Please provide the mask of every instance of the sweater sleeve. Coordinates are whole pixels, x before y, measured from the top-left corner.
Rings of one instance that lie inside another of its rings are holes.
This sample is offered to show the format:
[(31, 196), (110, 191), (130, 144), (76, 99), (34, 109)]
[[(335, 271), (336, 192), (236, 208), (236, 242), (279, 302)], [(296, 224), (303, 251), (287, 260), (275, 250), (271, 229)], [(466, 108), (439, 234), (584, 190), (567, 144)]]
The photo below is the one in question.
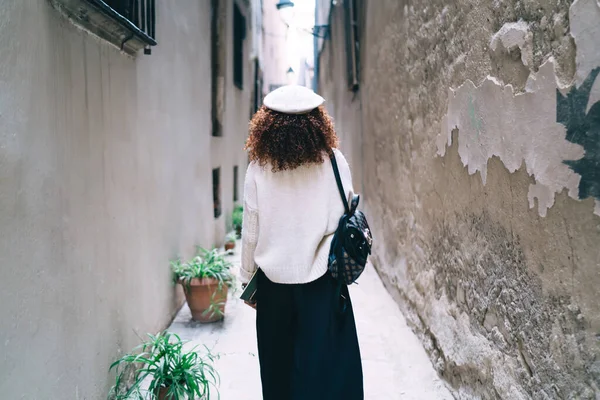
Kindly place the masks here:
[(254, 173), (255, 165), (250, 164), (246, 174), (244, 188), (244, 205), (242, 231), (242, 243), (240, 277), (242, 283), (248, 283), (256, 269), (256, 265), (254, 259), (254, 255), (258, 239), (259, 225), (259, 214), (258, 210), (256, 184), (254, 177)]

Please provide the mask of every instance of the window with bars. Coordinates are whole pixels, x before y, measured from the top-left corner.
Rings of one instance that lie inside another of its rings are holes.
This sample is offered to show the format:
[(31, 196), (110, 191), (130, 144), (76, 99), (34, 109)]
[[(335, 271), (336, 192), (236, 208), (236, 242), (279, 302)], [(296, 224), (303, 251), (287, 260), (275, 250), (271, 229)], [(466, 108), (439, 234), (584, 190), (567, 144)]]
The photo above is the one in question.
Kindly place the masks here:
[(220, 175), (220, 168), (212, 169), (213, 198), (214, 216), (215, 219), (220, 217), (222, 212), (221, 198)]
[(352, 91), (357, 91), (359, 88), (359, 40), (358, 23), (357, 0), (345, 0), (344, 3), (345, 25), (346, 49), (347, 59), (347, 72), (348, 88)]
[(246, 37), (246, 20), (238, 5), (234, 3), (233, 24), (233, 80), (236, 87), (243, 90), (244, 54), (244, 41)]
[(219, 104), (220, 92), (223, 88), (219, 81), (219, 77), (221, 74), (221, 66), (219, 50), (220, 33), (219, 14), (220, 0), (211, 0), (211, 86), (211, 111), (212, 127), (211, 132), (213, 137), (218, 137), (222, 136), (222, 123), (221, 125), (222, 112), (219, 108)]
[(142, 32), (152, 39), (156, 39), (156, 13), (155, 0), (86, 0), (89, 2), (94, 3), (102, 7), (104, 4), (108, 6), (120, 16), (124, 18)]
[(233, 169), (233, 199), (234, 203), (239, 201), (238, 184), (238, 170), (239, 172), (238, 166), (234, 166)]
[(104, 39), (114, 44), (124, 51), (133, 54), (143, 48), (146, 54), (151, 54), (150, 47), (156, 45), (156, 0), (51, 0), (53, 5), (63, 11), (77, 23)]

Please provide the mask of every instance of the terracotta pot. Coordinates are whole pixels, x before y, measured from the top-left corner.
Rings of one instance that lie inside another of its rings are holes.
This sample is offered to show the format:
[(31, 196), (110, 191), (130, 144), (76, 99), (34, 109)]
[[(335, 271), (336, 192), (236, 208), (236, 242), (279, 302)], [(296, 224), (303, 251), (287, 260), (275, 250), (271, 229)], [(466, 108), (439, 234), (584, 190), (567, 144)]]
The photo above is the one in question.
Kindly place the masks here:
[(167, 394), (168, 388), (166, 387), (161, 387), (158, 391), (157, 395), (157, 399), (160, 400), (167, 400)]
[[(202, 279), (192, 279), (189, 284), (182, 282), (187, 302), (192, 314), (192, 318), (197, 321), (205, 323), (217, 321), (223, 319), (225, 310), (225, 303), (227, 299), (228, 287), (224, 283), (219, 290), (219, 281), (208, 278)], [(221, 305), (211, 308), (212, 303)], [(218, 312), (214, 311), (221, 310)]]
[(225, 250), (228, 251), (233, 250), (235, 247), (235, 242), (226, 242), (224, 246)]

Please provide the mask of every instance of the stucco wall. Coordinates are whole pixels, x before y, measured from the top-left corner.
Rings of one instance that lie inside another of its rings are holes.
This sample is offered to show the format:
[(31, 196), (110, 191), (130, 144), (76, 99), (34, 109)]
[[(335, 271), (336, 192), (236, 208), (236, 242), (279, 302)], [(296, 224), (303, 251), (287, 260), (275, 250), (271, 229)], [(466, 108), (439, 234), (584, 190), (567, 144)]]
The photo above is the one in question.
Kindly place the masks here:
[[(459, 398), (510, 399), (594, 399), (600, 396), (600, 246), (600, 175), (600, 77), (600, 5), (596, 0), (508, 2), (433, 1), (418, 6), (404, 0), (364, 1), (364, 22), (361, 27), (361, 78), (362, 130), (356, 124), (349, 128), (354, 141), (362, 142), (365, 207), (375, 238), (373, 262), (422, 339), (438, 372), (450, 383)], [(333, 112), (336, 120), (351, 121), (355, 118), (351, 94), (346, 92)], [(344, 58), (327, 52), (344, 52), (344, 39), (334, 26), (331, 46), (326, 43), (320, 60)], [(321, 63), (320, 87), (345, 87), (345, 77), (326, 70)], [(333, 7), (332, 21), (340, 23), (342, 7)]]
[(346, 157), (351, 168), (354, 189), (356, 193), (361, 193), (361, 199), (364, 199), (363, 191), (363, 177), (362, 158), (363, 154), (362, 137), (362, 113), (360, 92), (354, 93), (348, 90), (346, 79), (347, 65), (344, 20), (344, 14), (341, 6), (334, 7), (329, 21), (323, 14), (330, 10), (330, 0), (318, 0), (316, 15), (316, 21), (320, 21), (322, 25), (330, 24), (330, 39), (319, 39), (315, 43), (319, 52), (318, 63), (319, 80), (316, 91), (326, 99), (325, 107), (334, 120), (334, 124), (340, 143), (340, 149)]
[[(211, 138), (210, 98), (210, 3), (187, 0), (157, 1), (157, 41), (151, 56), (130, 57), (75, 26), (44, 1), (7, 0), (0, 9), (0, 215), (0, 397), (8, 399), (104, 399), (111, 383), (107, 369), (120, 352), (130, 350), (146, 332), (155, 332), (165, 327), (181, 300), (170, 282), (168, 260), (178, 254), (189, 256), (197, 245), (208, 246), (221, 243), (226, 218), (232, 207), (233, 164), (240, 167), (239, 190), (247, 161), (242, 150), (250, 104), (251, 72), (246, 70), (244, 91), (231, 87), (231, 68), (226, 77), (228, 87), (224, 135), (220, 138)], [(223, 216), (216, 221), (213, 216), (211, 168), (221, 166)]]
[[(223, 211), (222, 216), (215, 222), (215, 240), (222, 245), (227, 228), (231, 228), (231, 215), (234, 207), (233, 196), (233, 167), (238, 166), (238, 203), (242, 204), (244, 176), (248, 163), (247, 154), (243, 149), (248, 132), (248, 124), (252, 111), (252, 98), (254, 83), (254, 73), (253, 62), (250, 57), (252, 42), (250, 34), (251, 12), (248, 1), (239, 0), (220, 0), (226, 9), (226, 26), (225, 41), (226, 63), (223, 67), (224, 71), (225, 105), (223, 123), (224, 134), (220, 137), (211, 137), (210, 153), (206, 148), (199, 157), (210, 157), (212, 168), (221, 167), (221, 188)], [(233, 78), (233, 5), (235, 1), (246, 20), (247, 33), (244, 41), (243, 74), (243, 85), (241, 89), (234, 85)]]

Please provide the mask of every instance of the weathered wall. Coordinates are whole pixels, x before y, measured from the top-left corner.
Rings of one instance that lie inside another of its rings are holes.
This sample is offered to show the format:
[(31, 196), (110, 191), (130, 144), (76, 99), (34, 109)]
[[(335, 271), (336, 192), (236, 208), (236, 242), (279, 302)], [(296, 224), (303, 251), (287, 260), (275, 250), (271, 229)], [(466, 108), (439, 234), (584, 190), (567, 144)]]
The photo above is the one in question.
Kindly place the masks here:
[[(362, 131), (355, 124), (348, 133), (358, 142), (362, 140), (365, 205), (375, 237), (374, 264), (421, 336), (436, 368), (455, 390), (458, 398), (511, 399), (594, 399), (600, 397), (600, 209), (600, 77), (600, 4), (595, 0), (557, 1), (430, 1), (421, 6), (404, 0), (365, 1), (361, 41), (361, 75)], [(337, 122), (356, 119), (348, 92), (333, 112)], [(345, 78), (325, 69), (322, 62), (320, 74), (321, 87), (345, 87)], [(344, 48), (343, 36), (334, 28), (332, 42), (326, 44), (320, 60), (342, 56), (330, 55)], [(341, 7), (333, 7), (332, 21), (339, 23)]]
[(317, 70), (319, 74), (317, 92), (326, 99), (325, 107), (334, 120), (335, 128), (340, 141), (340, 149), (344, 154), (351, 168), (354, 188), (357, 194), (363, 191), (363, 177), (362, 158), (363, 154), (362, 137), (362, 114), (360, 92), (354, 93), (348, 90), (346, 82), (346, 74), (347, 66), (344, 21), (344, 13), (342, 7), (334, 7), (329, 20), (321, 14), (329, 11), (331, 0), (318, 0), (316, 20), (321, 24), (330, 24), (330, 33), (332, 40), (319, 39), (316, 43), (319, 53)]
[[(250, 57), (252, 42), (250, 34), (251, 12), (248, 1), (244, 0), (220, 0), (224, 5), (227, 11), (225, 42), (227, 60), (224, 67), (225, 73), (225, 105), (223, 123), (224, 134), (220, 137), (212, 137), (210, 151), (207, 150), (198, 155), (202, 157), (210, 157), (212, 168), (221, 167), (221, 190), (223, 211), (221, 217), (215, 221), (215, 240), (218, 244), (222, 244), (227, 228), (231, 228), (231, 215), (234, 207), (233, 196), (234, 179), (233, 174), (233, 167), (238, 165), (238, 198), (237, 203), (242, 204), (244, 176), (248, 163), (247, 154), (243, 149), (248, 132), (248, 123), (252, 110), (252, 101), (254, 72), (253, 63)], [(247, 34), (244, 43), (244, 51), (243, 86), (241, 90), (233, 83), (233, 7), (235, 1), (246, 19)], [(200, 190), (209, 188), (201, 186)]]
[[(138, 336), (164, 328), (179, 303), (170, 280), (168, 261), (177, 254), (190, 255), (196, 244), (207, 246), (221, 242), (226, 218), (232, 207), (232, 165), (240, 165), (240, 191), (246, 160), (242, 148), (249, 108), (250, 72), (246, 71), (244, 91), (229, 88), (224, 137), (211, 139), (210, 98), (210, 3), (187, 0), (157, 1), (158, 45), (149, 56), (130, 57), (74, 26), (45, 1), (7, 0), (0, 7), (0, 197), (0, 391), (2, 399), (105, 399), (110, 383), (107, 368), (121, 351), (127, 351), (139, 342)], [(210, 168), (215, 166), (222, 166), (223, 217), (214, 220)], [(226, 80), (232, 80), (229, 68)]]

